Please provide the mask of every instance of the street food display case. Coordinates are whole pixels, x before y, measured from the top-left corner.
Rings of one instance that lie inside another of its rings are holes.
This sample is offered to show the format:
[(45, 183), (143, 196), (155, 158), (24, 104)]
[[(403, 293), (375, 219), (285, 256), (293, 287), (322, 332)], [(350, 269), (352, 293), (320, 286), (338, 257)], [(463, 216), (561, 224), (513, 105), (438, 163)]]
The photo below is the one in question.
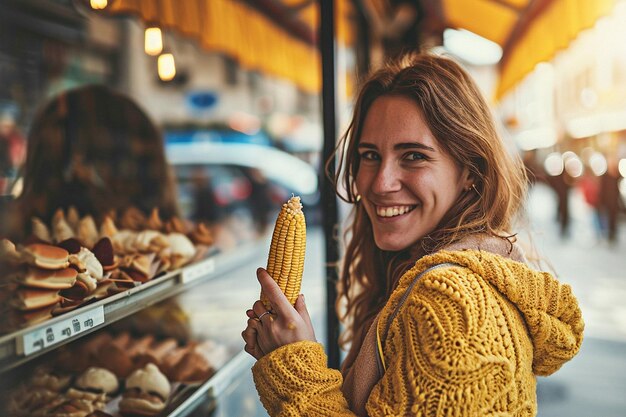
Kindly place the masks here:
[[(32, 271), (34, 263), (7, 268), (7, 251), (3, 248), (2, 279), (3, 309), (0, 342), (0, 416), (117, 416), (132, 415), (177, 416), (248, 416), (265, 415), (252, 384), (250, 369), (255, 360), (243, 351), (240, 333), (245, 325), (245, 311), (259, 295), (254, 276), (255, 267), (263, 264), (267, 255), (268, 237), (259, 237), (228, 250), (207, 246), (190, 263), (163, 271), (146, 281), (120, 282), (110, 274), (97, 286), (110, 285), (106, 296), (85, 299), (74, 308), (64, 308), (62, 301), (49, 306), (56, 313), (39, 318), (31, 311), (20, 311), (23, 283), (20, 277)], [(29, 245), (17, 245), (17, 253), (24, 253)], [(132, 268), (122, 268), (126, 271), (132, 276)], [(16, 321), (15, 314), (23, 318)]]

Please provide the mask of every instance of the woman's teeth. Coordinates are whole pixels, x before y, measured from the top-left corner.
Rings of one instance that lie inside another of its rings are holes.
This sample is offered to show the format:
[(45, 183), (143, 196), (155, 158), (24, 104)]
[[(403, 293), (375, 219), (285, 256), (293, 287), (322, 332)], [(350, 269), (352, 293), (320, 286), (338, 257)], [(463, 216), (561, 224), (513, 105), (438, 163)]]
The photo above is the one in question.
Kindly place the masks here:
[(381, 217), (392, 217), (401, 215), (409, 212), (413, 210), (416, 206), (403, 206), (381, 207), (376, 206), (376, 211), (377, 215)]

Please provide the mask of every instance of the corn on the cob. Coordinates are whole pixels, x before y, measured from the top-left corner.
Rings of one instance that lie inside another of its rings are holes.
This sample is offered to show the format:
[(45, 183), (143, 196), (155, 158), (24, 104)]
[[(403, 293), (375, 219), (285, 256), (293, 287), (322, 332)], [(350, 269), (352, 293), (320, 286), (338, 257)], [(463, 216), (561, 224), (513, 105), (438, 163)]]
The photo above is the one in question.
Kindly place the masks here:
[[(278, 216), (274, 229), (268, 258), (267, 271), (277, 283), (292, 305), (294, 305), (300, 292), (304, 264), (306, 241), (306, 226), (300, 197), (294, 196), (288, 202), (284, 204)], [(269, 301), (261, 291), (261, 299), (266, 308), (270, 308)]]

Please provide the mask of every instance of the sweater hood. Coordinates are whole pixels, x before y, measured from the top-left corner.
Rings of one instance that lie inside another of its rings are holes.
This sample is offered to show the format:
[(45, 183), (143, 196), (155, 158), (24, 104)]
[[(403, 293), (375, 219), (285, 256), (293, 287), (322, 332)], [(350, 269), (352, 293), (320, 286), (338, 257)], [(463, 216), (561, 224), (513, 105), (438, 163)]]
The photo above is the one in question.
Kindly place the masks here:
[(533, 372), (537, 375), (549, 375), (556, 371), (566, 362), (578, 353), (583, 339), (584, 323), (579, 305), (569, 285), (562, 284), (549, 273), (534, 270), (524, 262), (523, 255), (514, 244), (512, 248), (508, 242), (497, 238), (472, 238), (464, 243), (456, 244), (432, 255), (422, 258), (415, 267), (421, 271), (433, 265), (448, 262), (456, 263), (467, 268), (487, 281), (503, 296), (516, 306), (524, 318), (533, 347)]

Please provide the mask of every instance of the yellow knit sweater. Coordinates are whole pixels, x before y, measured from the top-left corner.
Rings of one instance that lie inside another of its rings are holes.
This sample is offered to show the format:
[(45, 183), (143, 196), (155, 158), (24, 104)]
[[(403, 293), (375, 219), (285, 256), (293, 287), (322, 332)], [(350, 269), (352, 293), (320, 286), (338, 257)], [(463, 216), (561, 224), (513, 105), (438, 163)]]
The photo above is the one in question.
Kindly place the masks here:
[[(379, 316), (381, 323), (386, 323), (407, 288), (417, 274), (433, 265), (449, 262), (461, 265), (434, 269), (420, 279), (391, 325), (383, 343), (387, 371), (374, 387), (367, 401), (366, 408), (370, 416), (519, 416), (534, 416), (536, 412), (535, 375), (550, 375), (577, 353), (581, 345), (584, 326), (579, 307), (570, 287), (559, 283), (548, 273), (535, 271), (524, 264), (484, 251), (469, 250), (449, 252), (444, 251), (423, 258), (404, 275)], [(342, 377), (339, 371), (327, 368), (323, 346), (312, 342), (298, 342), (281, 347), (260, 359), (253, 368), (254, 380), (262, 402), (271, 416), (353, 416), (341, 391)]]

